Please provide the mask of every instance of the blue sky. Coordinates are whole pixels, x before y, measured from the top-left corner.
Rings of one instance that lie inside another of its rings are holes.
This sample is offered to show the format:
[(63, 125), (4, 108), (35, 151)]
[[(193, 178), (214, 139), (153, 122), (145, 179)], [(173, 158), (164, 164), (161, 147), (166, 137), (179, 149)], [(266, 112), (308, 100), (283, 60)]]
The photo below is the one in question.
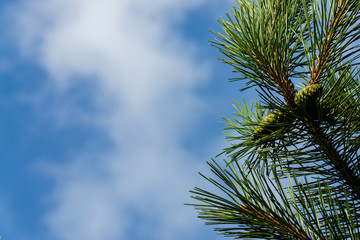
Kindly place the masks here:
[(0, 4), (1, 15), (0, 42), (0, 168), (0, 234), (4, 239), (29, 240), (93, 240), (98, 239), (115, 240), (211, 240), (220, 239), (213, 230), (196, 217), (196, 211), (182, 204), (191, 201), (189, 192), (194, 186), (211, 188), (196, 172), (208, 173), (206, 162), (219, 153), (225, 144), (221, 121), (222, 116), (231, 117), (233, 100), (247, 96), (238, 92), (240, 85), (226, 81), (232, 76), (231, 68), (215, 59), (220, 56), (217, 50), (209, 45), (208, 40), (214, 38), (209, 29), (219, 30), (218, 19), (231, 9), (233, 1), (213, 0), (2, 0)]

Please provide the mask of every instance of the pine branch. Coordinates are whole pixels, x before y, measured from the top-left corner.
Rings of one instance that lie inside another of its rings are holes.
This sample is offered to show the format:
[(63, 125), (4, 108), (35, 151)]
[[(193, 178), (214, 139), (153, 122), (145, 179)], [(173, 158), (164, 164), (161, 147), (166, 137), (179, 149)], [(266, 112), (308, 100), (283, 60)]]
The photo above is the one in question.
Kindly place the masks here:
[[(228, 226), (215, 229), (220, 233), (237, 238), (258, 239), (273, 239), (292, 240), (296, 239), (303, 240), (312, 240), (319, 239), (309, 230), (309, 226), (300, 222), (300, 215), (294, 212), (282, 186), (269, 185), (269, 179), (260, 172), (256, 171), (249, 172), (242, 168), (236, 163), (230, 167), (230, 171), (224, 170), (215, 162), (209, 164), (213, 173), (219, 178), (219, 181), (203, 176), (206, 179), (220, 189), (226, 196), (222, 196), (197, 188), (190, 192), (196, 195), (192, 197), (204, 204), (190, 204), (199, 210), (199, 217), (207, 220), (207, 224), (219, 224)], [(275, 191), (279, 195), (274, 195)]]
[[(231, 158), (223, 169), (215, 162), (209, 165), (218, 180), (202, 176), (224, 193), (216, 194), (197, 188), (192, 192), (201, 204), (193, 204), (199, 211), (199, 217), (207, 220), (207, 224), (220, 224), (224, 227), (216, 228), (222, 234), (236, 238), (263, 239), (346, 239), (356, 240), (360, 238), (360, 96), (359, 72), (356, 61), (360, 56), (359, 47), (356, 43), (360, 38), (360, 1), (346, 0), (305, 0), (238, 0), (238, 5), (232, 10), (233, 17), (227, 14), (227, 20), (220, 20), (225, 33), (215, 33), (221, 39), (212, 42), (228, 59), (221, 59), (241, 75), (232, 80), (247, 80), (244, 90), (255, 86), (261, 100), (254, 105), (235, 104), (234, 120), (226, 119), (227, 138), (235, 142), (222, 153)], [(298, 93), (294, 86), (295, 81), (300, 81), (302, 88)], [(290, 188), (282, 184), (286, 178), (290, 179)]]
[(319, 150), (325, 154), (329, 160), (327, 163), (332, 165), (334, 169), (336, 169), (338, 176), (340, 176), (344, 179), (345, 183), (349, 186), (355, 195), (358, 201), (360, 198), (360, 175), (359, 175), (349, 167), (348, 162), (338, 151), (334, 146), (334, 144), (329, 140), (318, 126), (314, 126), (304, 115), (302, 121), (307, 128), (309, 132), (313, 137), (318, 144)]
[(294, 85), (290, 79), (296, 69), (304, 65), (303, 60), (304, 56), (299, 54), (302, 50), (302, 45), (300, 40), (297, 35), (305, 21), (303, 14), (304, 10), (302, 0), (291, 1), (281, 1), (254, 1), (252, 6), (244, 1), (238, 1), (239, 7), (233, 9), (234, 20), (227, 14), (227, 20), (220, 21), (226, 34), (214, 33), (223, 41), (211, 41), (222, 53), (230, 59), (221, 59), (226, 63), (230, 64), (238, 71), (259, 87), (269, 88), (283, 96), (286, 102), (290, 106), (294, 106), (294, 99), (296, 92)]
[[(324, 79), (324, 75), (327, 71), (327, 70), (335, 65), (340, 58), (342, 62), (358, 52), (354, 49), (345, 49), (359, 39), (358, 33), (360, 26), (358, 22), (359, 18), (360, 6), (357, 1), (349, 0), (337, 0), (332, 2), (331, 11), (327, 9), (318, 9), (319, 16), (321, 14), (323, 19), (319, 20), (314, 18), (313, 23), (309, 23), (310, 19), (308, 16), (308, 22), (309, 32), (314, 32), (309, 36), (313, 38), (312, 40), (313, 46), (318, 48), (312, 50), (314, 55), (312, 59), (315, 63), (310, 70), (310, 84), (319, 84)], [(322, 5), (326, 6), (326, 0), (322, 0)], [(345, 56), (342, 54), (351, 51)], [(336, 68), (331, 70), (336, 72)], [(330, 12), (333, 14), (326, 14)]]

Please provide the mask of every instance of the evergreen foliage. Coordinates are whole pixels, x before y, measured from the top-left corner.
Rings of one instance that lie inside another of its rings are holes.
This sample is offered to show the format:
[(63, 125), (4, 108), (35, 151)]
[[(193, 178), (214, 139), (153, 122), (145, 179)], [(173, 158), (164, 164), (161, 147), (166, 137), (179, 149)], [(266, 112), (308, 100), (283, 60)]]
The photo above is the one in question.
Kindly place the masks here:
[(193, 205), (198, 211), (199, 217), (205, 220), (207, 224), (216, 225), (218, 233), (238, 239), (351, 239), (355, 240), (360, 239), (360, 96), (359, 71), (357, 59), (360, 55), (358, 41), (360, 37), (360, 1), (354, 0), (238, 0), (231, 13), (219, 21), (223, 28), (223, 33), (216, 33), (217, 39), (211, 43), (225, 56), (222, 61), (232, 66), (237, 76), (230, 80), (244, 82), (244, 89), (255, 88), (259, 95), (260, 100), (250, 104), (235, 102), (234, 106), (236, 110), (233, 119), (225, 118), (227, 138), (232, 142), (221, 154), (225, 156), (224, 165), (214, 160), (208, 163), (215, 177), (201, 175), (220, 190), (214, 193), (197, 187), (191, 192), (193, 198), (197, 200)]

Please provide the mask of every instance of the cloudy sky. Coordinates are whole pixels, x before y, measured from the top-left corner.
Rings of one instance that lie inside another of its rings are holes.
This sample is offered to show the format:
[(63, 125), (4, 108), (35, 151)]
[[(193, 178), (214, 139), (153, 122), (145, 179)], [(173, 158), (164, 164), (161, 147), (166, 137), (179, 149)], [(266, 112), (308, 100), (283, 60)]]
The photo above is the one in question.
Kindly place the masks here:
[(193, 202), (188, 191), (196, 186), (212, 189), (197, 173), (208, 173), (206, 162), (216, 155), (226, 144), (223, 133), (222, 116), (231, 117), (233, 100), (247, 96), (238, 93), (239, 85), (227, 81), (232, 75), (231, 68), (215, 59), (221, 56), (216, 49), (209, 46), (208, 40), (214, 38), (209, 29), (219, 30), (218, 19), (230, 10), (233, 0), (2, 0), (0, 4), (0, 160), (0, 235), (5, 240), (106, 240), (208, 240), (223, 239), (196, 217), (196, 211), (183, 203)]

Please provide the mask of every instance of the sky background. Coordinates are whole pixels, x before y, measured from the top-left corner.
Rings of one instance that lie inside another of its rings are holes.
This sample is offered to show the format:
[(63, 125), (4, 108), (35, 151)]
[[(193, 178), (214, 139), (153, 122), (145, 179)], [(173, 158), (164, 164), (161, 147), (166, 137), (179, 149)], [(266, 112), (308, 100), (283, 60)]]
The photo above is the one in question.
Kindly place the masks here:
[(233, 99), (254, 98), (238, 91), (240, 84), (227, 82), (232, 75), (231, 68), (215, 58), (222, 57), (216, 48), (210, 46), (208, 40), (215, 38), (208, 29), (221, 30), (217, 20), (230, 10), (234, 1), (229, 0), (1, 0), (0, 5), (0, 134), (0, 235), (5, 240), (145, 240), (210, 240), (223, 239), (196, 217), (194, 209), (183, 204), (192, 202), (189, 191), (195, 187), (213, 188), (198, 175), (198, 171), (210, 175), (206, 162), (217, 155), (227, 144), (224, 138), (222, 116), (231, 117)]

